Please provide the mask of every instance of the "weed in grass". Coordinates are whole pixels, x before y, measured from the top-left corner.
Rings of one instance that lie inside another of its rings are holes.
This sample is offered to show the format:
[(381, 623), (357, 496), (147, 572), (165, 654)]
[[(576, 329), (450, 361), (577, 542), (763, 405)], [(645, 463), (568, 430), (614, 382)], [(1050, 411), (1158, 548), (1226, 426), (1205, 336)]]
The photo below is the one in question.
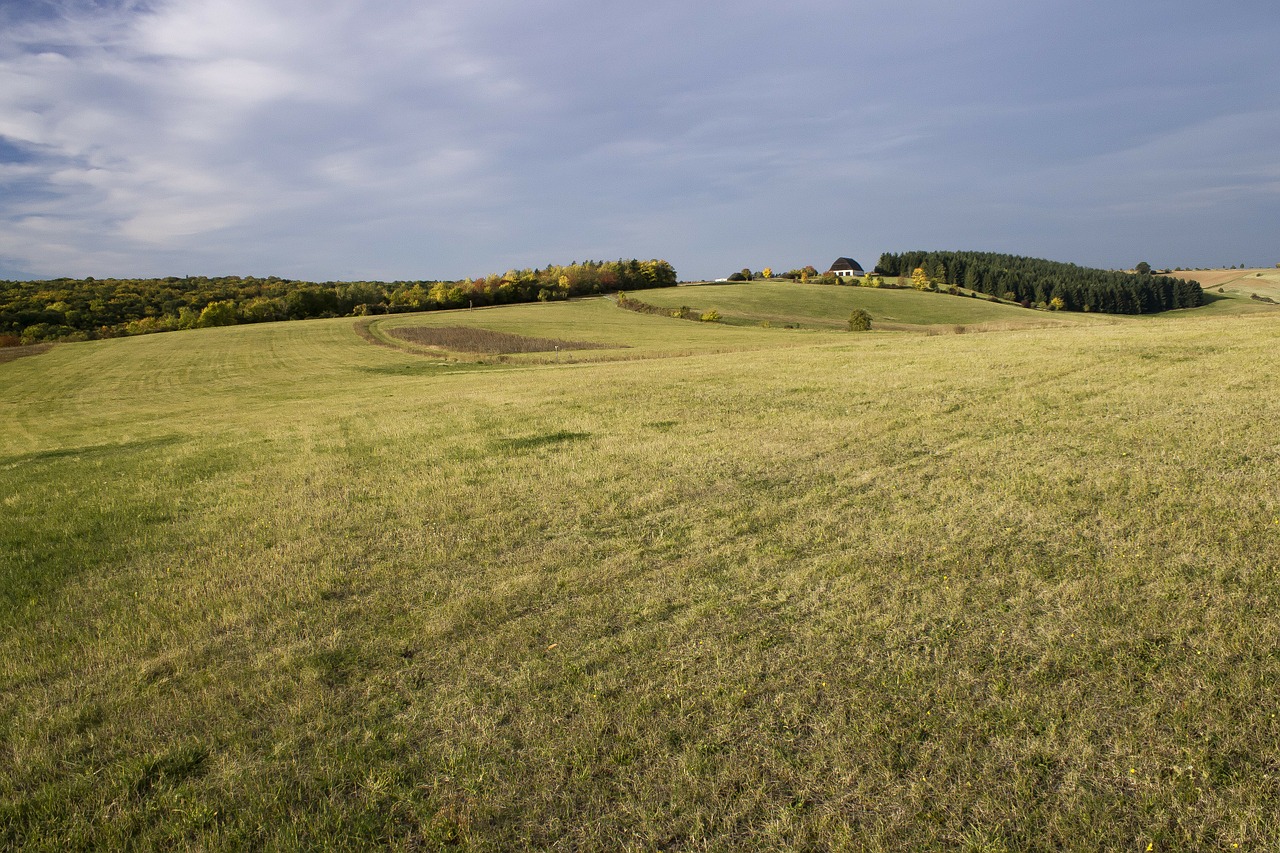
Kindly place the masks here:
[(517, 452), (587, 439), (591, 437), (590, 433), (566, 431), (556, 431), (554, 432), (506, 439), (495, 442), (495, 449), (507, 452)]

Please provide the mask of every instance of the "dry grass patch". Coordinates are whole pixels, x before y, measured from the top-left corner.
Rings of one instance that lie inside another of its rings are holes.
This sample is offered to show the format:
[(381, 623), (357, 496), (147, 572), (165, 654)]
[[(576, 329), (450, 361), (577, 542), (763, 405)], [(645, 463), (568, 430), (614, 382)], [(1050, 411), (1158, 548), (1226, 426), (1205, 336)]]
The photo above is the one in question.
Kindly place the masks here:
[(388, 330), (387, 334), (411, 344), (468, 353), (487, 354), (506, 354), (548, 352), (562, 350), (611, 349), (620, 345), (525, 336), (479, 328), (459, 327), (413, 327)]

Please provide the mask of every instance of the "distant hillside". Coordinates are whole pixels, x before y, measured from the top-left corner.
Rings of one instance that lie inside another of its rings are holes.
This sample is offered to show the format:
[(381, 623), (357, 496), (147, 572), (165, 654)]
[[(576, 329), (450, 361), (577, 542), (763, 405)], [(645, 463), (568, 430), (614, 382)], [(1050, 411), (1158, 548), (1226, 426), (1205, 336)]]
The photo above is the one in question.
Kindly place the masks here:
[(1198, 283), (1205, 289), (1214, 292), (1221, 291), (1227, 294), (1240, 294), (1246, 297), (1253, 296), (1280, 301), (1280, 268), (1257, 268), (1253, 269), (1232, 269), (1178, 272), (1178, 274)]
[(918, 292), (914, 289), (835, 286), (792, 282), (756, 282), (739, 284), (713, 284), (664, 290), (643, 295), (644, 302), (671, 309), (687, 306), (698, 312), (714, 308), (727, 324), (787, 326), (817, 329), (845, 329), (852, 311), (859, 308), (870, 313), (876, 330), (955, 331), (956, 325), (968, 330), (1017, 328), (1076, 322), (1087, 318), (1025, 310), (1017, 305), (974, 298)]
[(1051, 306), (1064, 310), (1124, 314), (1147, 314), (1176, 309), (1197, 307), (1203, 304), (1201, 286), (1196, 282), (1159, 275), (1125, 273), (1095, 269), (1041, 259), (993, 253), (912, 251), (898, 254), (888, 253), (881, 256), (875, 271), (885, 275), (909, 276), (918, 268), (929, 281), (962, 287), (1028, 305)]

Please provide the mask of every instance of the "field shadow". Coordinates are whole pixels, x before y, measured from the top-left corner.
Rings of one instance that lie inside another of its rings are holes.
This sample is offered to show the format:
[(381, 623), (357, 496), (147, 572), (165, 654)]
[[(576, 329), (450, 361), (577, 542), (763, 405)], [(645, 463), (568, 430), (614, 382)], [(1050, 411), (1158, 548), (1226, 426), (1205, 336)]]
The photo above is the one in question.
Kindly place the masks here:
[(404, 364), (380, 366), (363, 366), (354, 368), (359, 372), (367, 374), (393, 376), (421, 376), (440, 372), (442, 365), (438, 362), (418, 362)]
[(0, 468), (12, 468), (25, 463), (97, 457), (124, 451), (152, 450), (181, 442), (185, 437), (178, 435), (170, 435), (151, 439), (120, 443), (91, 445), (53, 449), (9, 456), (0, 458)]
[(54, 345), (50, 343), (41, 343), (32, 345), (9, 347), (0, 347), (0, 365), (9, 362), (25, 357), (34, 356), (49, 351)]
[(508, 453), (515, 453), (588, 439), (592, 437), (590, 433), (565, 431), (554, 432), (500, 440), (494, 443), (494, 449)]
[(621, 348), (616, 344), (534, 337), (473, 327), (458, 326), (454, 327), (406, 327), (387, 330), (386, 334), (400, 341), (415, 345), (473, 354), (499, 355), (564, 351)]

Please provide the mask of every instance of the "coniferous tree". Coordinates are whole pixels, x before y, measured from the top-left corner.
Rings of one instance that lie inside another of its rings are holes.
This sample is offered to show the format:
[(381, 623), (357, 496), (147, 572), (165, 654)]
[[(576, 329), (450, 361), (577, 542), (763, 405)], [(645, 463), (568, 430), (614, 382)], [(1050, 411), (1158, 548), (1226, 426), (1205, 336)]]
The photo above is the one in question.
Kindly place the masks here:
[(910, 275), (916, 268), (933, 269), (940, 264), (948, 273), (948, 280), (978, 292), (1022, 302), (1047, 302), (1055, 296), (1062, 299), (1066, 310), (1086, 310), (1113, 313), (1147, 313), (1200, 306), (1203, 292), (1198, 283), (1166, 276), (1105, 271), (1045, 260), (992, 253), (964, 252), (913, 252), (883, 254), (875, 271), (888, 276)]

